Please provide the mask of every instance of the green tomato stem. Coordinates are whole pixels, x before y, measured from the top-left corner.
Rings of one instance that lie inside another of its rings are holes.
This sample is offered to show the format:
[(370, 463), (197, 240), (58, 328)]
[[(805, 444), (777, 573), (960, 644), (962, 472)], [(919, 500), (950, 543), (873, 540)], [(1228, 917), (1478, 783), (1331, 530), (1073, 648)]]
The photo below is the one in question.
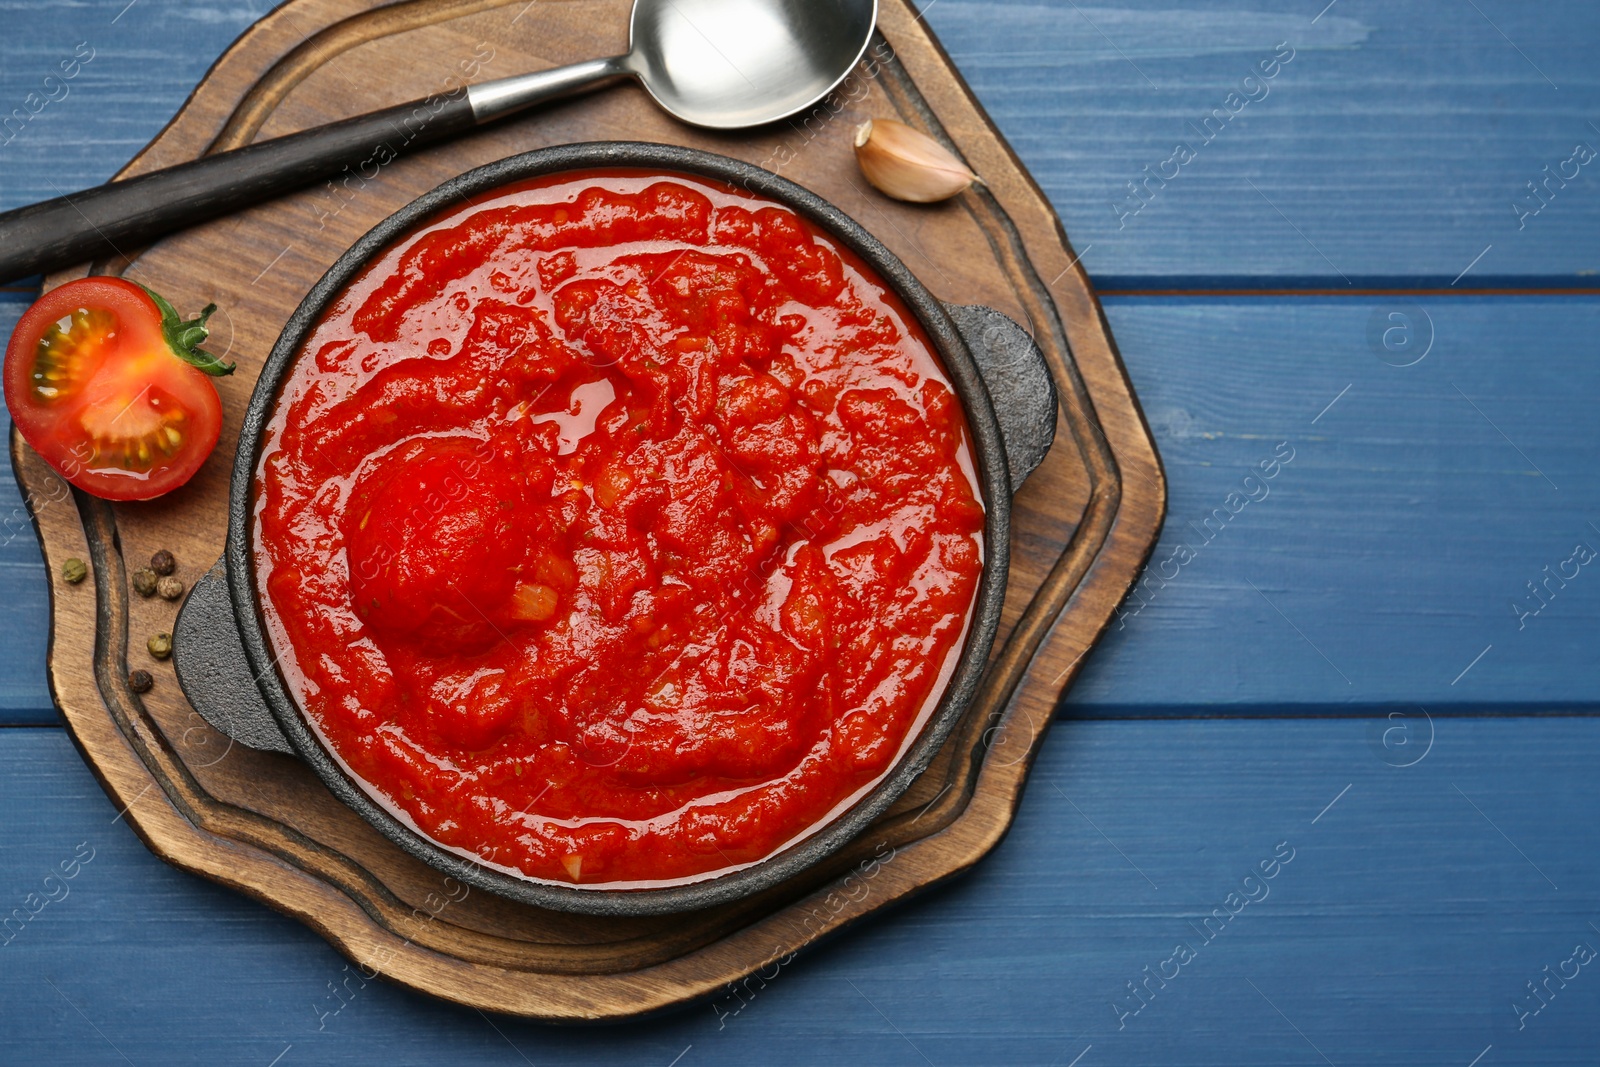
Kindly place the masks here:
[(197, 318), (184, 321), (173, 306), (163, 297), (147, 287), (139, 285), (156, 305), (162, 316), (162, 329), (166, 342), (174, 355), (211, 376), (224, 376), (234, 373), (236, 363), (224, 363), (213, 354), (199, 347), (210, 335), (206, 322), (218, 308), (214, 303), (206, 306)]

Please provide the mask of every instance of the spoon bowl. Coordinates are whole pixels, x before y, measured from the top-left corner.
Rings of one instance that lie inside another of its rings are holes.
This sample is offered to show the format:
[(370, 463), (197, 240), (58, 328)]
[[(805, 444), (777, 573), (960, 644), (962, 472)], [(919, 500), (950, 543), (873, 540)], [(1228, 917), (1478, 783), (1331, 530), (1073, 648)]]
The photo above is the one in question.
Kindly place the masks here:
[(708, 128), (731, 129), (761, 125), (794, 115), (819, 102), (851, 72), (865, 51), (876, 23), (877, 0), (637, 0), (632, 10), (628, 67), (662, 108), (681, 121)]

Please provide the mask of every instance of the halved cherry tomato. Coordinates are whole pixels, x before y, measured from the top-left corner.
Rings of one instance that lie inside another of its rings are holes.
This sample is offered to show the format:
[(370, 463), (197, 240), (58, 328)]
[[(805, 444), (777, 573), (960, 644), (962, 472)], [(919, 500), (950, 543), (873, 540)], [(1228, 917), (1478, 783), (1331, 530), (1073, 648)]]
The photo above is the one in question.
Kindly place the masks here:
[(221, 402), (207, 375), (229, 374), (234, 370), (197, 346), (209, 335), (205, 323), (215, 306), (207, 307), (197, 319), (186, 321), (159, 295), (119, 277), (90, 277), (67, 283), (43, 295), (20, 319), (6, 351), (3, 390), (11, 416), (27, 443), (71, 483), (95, 495), (116, 501), (154, 498), (187, 482), (214, 449), (222, 423)]

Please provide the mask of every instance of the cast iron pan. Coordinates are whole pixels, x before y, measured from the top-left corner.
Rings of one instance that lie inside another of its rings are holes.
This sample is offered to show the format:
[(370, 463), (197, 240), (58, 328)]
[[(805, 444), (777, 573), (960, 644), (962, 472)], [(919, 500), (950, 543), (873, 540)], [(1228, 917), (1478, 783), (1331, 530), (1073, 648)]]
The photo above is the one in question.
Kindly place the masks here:
[[(219, 730), (249, 747), (295, 755), (311, 767), (335, 795), (406, 852), (467, 884), (531, 905), (569, 912), (615, 916), (672, 913), (719, 905), (773, 886), (840, 848), (886, 810), (924, 769), (975, 696), (998, 626), (1007, 581), (1011, 494), (1041, 462), (1053, 441), (1057, 408), (1054, 388), (1042, 355), (1022, 326), (986, 307), (941, 304), (894, 255), (842, 211), (796, 184), (739, 160), (692, 149), (648, 143), (598, 142), (537, 150), (475, 169), (436, 188), (377, 225), (336, 262), (291, 316), (261, 372), (245, 416), (232, 477), (227, 547), (223, 559), (193, 587), (174, 629), (179, 683), (196, 710)], [(942, 699), (914, 742), (879, 785), (834, 821), (753, 866), (672, 887), (628, 890), (577, 887), (513, 876), (442, 848), (396, 819), (343, 770), (308, 725), (278, 672), (261, 619), (252, 558), (254, 476), (281, 382), (325, 309), (374, 256), (429, 218), (506, 184), (559, 172), (632, 167), (655, 172), (679, 172), (721, 180), (787, 205), (853, 250), (895, 290), (926, 331), (964, 406), (986, 509), (985, 560), (966, 642)]]

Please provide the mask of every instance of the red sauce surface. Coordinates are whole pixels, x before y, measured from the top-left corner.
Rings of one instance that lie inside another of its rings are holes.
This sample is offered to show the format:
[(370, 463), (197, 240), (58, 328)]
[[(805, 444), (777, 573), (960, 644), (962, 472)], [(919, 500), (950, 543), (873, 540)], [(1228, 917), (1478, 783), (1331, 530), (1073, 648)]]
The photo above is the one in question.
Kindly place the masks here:
[(983, 514), (958, 401), (913, 317), (862, 262), (786, 208), (700, 179), (622, 171), (570, 174), (511, 187), (422, 227), (381, 255), (324, 316), (285, 381), (258, 475), (256, 558), (269, 634), (292, 693), (332, 751), (382, 804), (437, 842), (511, 872), (561, 883), (639, 885), (689, 880), (760, 861), (854, 801), (890, 770), (934, 705), (958, 655), (982, 564)]

